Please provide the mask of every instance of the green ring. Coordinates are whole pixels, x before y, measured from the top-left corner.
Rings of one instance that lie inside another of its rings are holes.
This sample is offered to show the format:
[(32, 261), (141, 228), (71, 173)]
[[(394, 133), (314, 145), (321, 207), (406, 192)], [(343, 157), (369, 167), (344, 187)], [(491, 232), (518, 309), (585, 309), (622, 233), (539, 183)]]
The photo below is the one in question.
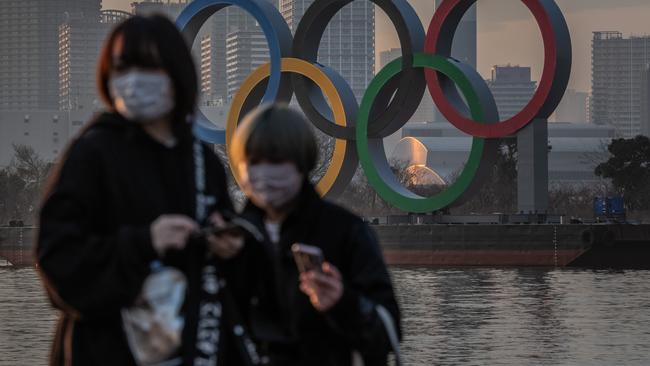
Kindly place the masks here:
[[(397, 179), (390, 168), (383, 147), (383, 140), (379, 138), (369, 138), (367, 134), (370, 110), (381, 89), (402, 70), (402, 59), (398, 58), (387, 65), (373, 78), (365, 93), (358, 113), (356, 129), (356, 141), (360, 162), (370, 184), (383, 199), (402, 210), (415, 213), (433, 212), (449, 206), (462, 197), (465, 192), (470, 188), (482, 161), (486, 141), (481, 138), (474, 137), (469, 158), (461, 174), (453, 184), (439, 194), (429, 197), (422, 197), (406, 189)], [(467, 101), (471, 117), (474, 121), (484, 121), (485, 112), (481, 104), (479, 96), (472, 86), (471, 82), (460, 69), (446, 58), (424, 53), (415, 53), (413, 62), (413, 66), (435, 70), (445, 75), (455, 83)]]

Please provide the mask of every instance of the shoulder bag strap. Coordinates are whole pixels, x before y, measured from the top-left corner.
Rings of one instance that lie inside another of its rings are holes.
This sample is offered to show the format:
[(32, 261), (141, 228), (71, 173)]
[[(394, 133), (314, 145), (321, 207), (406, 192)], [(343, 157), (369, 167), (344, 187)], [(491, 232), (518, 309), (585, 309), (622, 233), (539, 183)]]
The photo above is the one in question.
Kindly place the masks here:
[(376, 312), (383, 323), (394, 353), (395, 357), (396, 365), (401, 366), (401, 358), (399, 340), (394, 321), (392, 316), (386, 308), (381, 305), (377, 304), (375, 307)]

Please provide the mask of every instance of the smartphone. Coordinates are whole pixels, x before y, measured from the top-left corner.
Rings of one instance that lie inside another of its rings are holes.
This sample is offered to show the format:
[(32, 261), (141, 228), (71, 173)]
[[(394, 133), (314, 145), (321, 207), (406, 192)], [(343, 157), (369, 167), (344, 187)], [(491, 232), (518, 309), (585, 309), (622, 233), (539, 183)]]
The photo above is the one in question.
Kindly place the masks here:
[(298, 270), (302, 273), (314, 270), (318, 271), (322, 271), (322, 265), (324, 261), (322, 250), (320, 248), (300, 243), (294, 243), (291, 248)]
[(242, 218), (235, 217), (232, 218), (222, 226), (218, 227), (212, 225), (202, 228), (198, 234), (198, 236), (202, 236), (213, 235), (218, 236), (222, 235), (243, 236), (249, 234), (258, 241), (264, 241), (264, 235), (250, 222)]

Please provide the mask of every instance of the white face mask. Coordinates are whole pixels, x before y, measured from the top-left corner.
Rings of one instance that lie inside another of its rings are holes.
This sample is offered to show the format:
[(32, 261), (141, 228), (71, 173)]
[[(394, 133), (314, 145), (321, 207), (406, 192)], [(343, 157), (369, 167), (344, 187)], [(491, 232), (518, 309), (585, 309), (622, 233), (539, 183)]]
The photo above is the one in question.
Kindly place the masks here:
[(304, 178), (298, 171), (294, 163), (288, 163), (277, 164), (265, 163), (250, 165), (246, 165), (240, 170), (242, 174), (242, 185), (244, 190), (254, 204), (263, 209), (280, 209), (293, 199), (299, 194)]
[(110, 80), (110, 91), (113, 98), (117, 112), (126, 118), (134, 121), (143, 122), (155, 120), (167, 115), (174, 109), (174, 100), (171, 79), (165, 74), (158, 72), (136, 71), (130, 71), (122, 75), (115, 77)]

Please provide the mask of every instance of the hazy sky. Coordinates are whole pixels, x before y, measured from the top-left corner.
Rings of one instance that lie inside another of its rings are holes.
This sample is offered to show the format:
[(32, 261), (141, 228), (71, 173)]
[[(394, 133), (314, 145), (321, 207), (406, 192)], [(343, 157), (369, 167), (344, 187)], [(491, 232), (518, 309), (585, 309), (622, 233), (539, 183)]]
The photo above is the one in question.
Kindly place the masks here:
[[(543, 53), (540, 33), (534, 19), (520, 0), (479, 0), (478, 5), (478, 55), (479, 71), (487, 78), (492, 65), (507, 63), (532, 66), (534, 79), (538, 79), (541, 72)], [(592, 31), (601, 30), (614, 30), (623, 32), (627, 36), (631, 34), (650, 34), (650, 0), (557, 0), (558, 4), (564, 12), (571, 31), (574, 54), (574, 64), (570, 87), (580, 90), (589, 90), (591, 81), (591, 63), (590, 59)], [(392, 47), (398, 47), (397, 38), (391, 24), (381, 11), (377, 11), (376, 25), (377, 29), (377, 52)], [(409, 0), (416, 9), (426, 29), (433, 13), (433, 0)], [(103, 0), (104, 8), (130, 9), (130, 4), (134, 0)]]

